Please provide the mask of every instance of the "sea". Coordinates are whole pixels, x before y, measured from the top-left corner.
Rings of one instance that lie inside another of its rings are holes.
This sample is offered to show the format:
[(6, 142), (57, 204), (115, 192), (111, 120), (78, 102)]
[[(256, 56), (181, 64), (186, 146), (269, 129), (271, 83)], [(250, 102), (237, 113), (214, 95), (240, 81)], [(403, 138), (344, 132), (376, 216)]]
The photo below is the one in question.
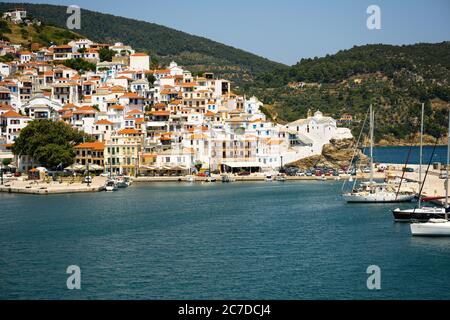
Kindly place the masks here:
[[(182, 182), (134, 184), (128, 188), (113, 192), (39, 196), (0, 193), (0, 299), (301, 299), (450, 299), (450, 238), (428, 238), (412, 237), (408, 223), (394, 223), (391, 210), (397, 207), (411, 207), (415, 204), (346, 204), (341, 197), (343, 182), (304, 181), (275, 182), (193, 183)], [(382, 156), (376, 148), (376, 155), (381, 162), (392, 159), (399, 163), (405, 150), (394, 148)], [(73, 289), (73, 283), (79, 283), (79, 289)]]

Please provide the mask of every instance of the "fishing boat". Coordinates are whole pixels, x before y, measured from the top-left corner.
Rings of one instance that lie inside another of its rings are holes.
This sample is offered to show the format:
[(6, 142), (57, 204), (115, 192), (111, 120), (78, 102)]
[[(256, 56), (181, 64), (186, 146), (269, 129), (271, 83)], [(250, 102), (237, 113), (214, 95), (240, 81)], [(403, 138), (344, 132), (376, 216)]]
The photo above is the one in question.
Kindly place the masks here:
[(117, 190), (118, 188), (115, 181), (113, 180), (107, 180), (106, 185), (105, 183), (105, 187), (104, 187), (107, 192), (112, 192)]
[(269, 175), (266, 175), (265, 180), (268, 182), (272, 182), (273, 180), (273, 176), (271, 174), (267, 174)]
[(450, 236), (450, 222), (448, 219), (448, 215), (450, 211), (449, 202), (449, 194), (448, 189), (449, 175), (450, 153), (450, 109), (449, 112), (448, 138), (447, 155), (446, 175), (445, 186), (445, 208), (444, 219), (431, 219), (426, 222), (417, 222), (411, 223), (410, 228), (412, 236)]
[(374, 132), (374, 114), (372, 106), (371, 104), (369, 109), (370, 127), (370, 182), (361, 183), (359, 187), (354, 187), (352, 191), (342, 195), (345, 201), (349, 203), (383, 203), (406, 202), (412, 201), (415, 197), (415, 193), (408, 191), (401, 191), (399, 186), (394, 184), (382, 183), (378, 183), (374, 181), (374, 167), (373, 154)]

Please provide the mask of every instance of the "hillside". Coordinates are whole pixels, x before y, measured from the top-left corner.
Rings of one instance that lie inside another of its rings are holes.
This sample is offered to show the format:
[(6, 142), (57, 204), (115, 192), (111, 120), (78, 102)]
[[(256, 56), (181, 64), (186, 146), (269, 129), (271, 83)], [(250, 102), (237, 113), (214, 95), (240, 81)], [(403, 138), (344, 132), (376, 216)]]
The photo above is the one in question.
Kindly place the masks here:
[[(82, 9), (82, 29), (76, 31), (92, 40), (100, 42), (122, 42), (130, 45), (139, 50), (148, 52), (162, 63), (166, 64), (173, 60), (193, 71), (203, 71), (208, 70), (241, 83), (249, 80), (253, 80), (255, 76), (278, 69), (286, 68), (286, 66), (255, 55), (205, 38), (192, 35), (156, 24)], [(50, 25), (65, 28), (68, 15), (66, 11), (67, 7), (41, 4), (5, 3), (0, 3), (0, 13), (16, 7), (22, 7), (34, 17)]]
[(400, 139), (409, 141), (417, 130), (417, 119), (420, 119), (420, 105), (423, 101), (426, 106), (426, 133), (435, 136), (442, 136), (447, 130), (447, 110), (450, 100), (450, 42), (436, 44), (420, 44), (405, 46), (375, 45), (360, 46), (321, 58), (305, 59), (286, 70), (268, 73), (258, 77), (253, 85), (246, 88), (247, 92), (258, 95), (268, 106), (267, 113), (281, 122), (294, 120), (300, 117), (305, 117), (309, 109), (320, 109), (325, 113), (339, 119), (342, 114), (347, 113), (353, 115), (355, 121), (351, 127), (357, 134), (362, 121), (365, 117), (369, 105), (373, 104), (376, 114), (376, 125), (375, 134), (377, 140), (390, 141)]
[(80, 35), (69, 30), (51, 26), (32, 24), (34, 25), (17, 25), (4, 20), (0, 18), (0, 39), (7, 40), (15, 44), (20, 44), (28, 49), (32, 43), (38, 43), (45, 46), (48, 46), (52, 44), (63, 44), (80, 37)]

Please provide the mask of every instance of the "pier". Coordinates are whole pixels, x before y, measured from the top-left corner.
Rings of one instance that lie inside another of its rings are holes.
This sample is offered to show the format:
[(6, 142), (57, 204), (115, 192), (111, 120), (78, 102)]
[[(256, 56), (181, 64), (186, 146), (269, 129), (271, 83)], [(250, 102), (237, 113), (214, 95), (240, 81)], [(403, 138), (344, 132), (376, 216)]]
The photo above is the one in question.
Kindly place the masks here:
[(25, 180), (6, 180), (3, 185), (0, 185), (0, 192), (12, 193), (29, 194), (41, 195), (58, 194), (78, 193), (87, 192), (97, 192), (102, 191), (107, 178), (99, 177), (93, 177), (93, 182), (89, 186), (85, 183), (66, 183), (68, 182), (61, 183), (53, 181), (49, 182)]

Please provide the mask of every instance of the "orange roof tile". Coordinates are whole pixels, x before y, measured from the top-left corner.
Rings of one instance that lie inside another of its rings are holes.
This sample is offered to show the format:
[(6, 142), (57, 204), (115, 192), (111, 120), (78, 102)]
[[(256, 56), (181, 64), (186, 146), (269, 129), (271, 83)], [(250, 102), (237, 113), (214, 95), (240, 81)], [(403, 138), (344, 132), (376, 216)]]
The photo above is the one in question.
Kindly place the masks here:
[(120, 130), (118, 133), (122, 135), (125, 134), (127, 135), (132, 134), (132, 135), (141, 134), (141, 132), (135, 129), (122, 129), (124, 130)]
[(99, 142), (98, 141), (94, 142), (82, 143), (76, 146), (75, 145), (75, 149), (83, 149), (100, 150), (104, 150), (105, 146), (104, 142)]
[(94, 123), (97, 125), (113, 125), (113, 123), (108, 120), (104, 119), (100, 119), (102, 120), (98, 120), (98, 121)]

